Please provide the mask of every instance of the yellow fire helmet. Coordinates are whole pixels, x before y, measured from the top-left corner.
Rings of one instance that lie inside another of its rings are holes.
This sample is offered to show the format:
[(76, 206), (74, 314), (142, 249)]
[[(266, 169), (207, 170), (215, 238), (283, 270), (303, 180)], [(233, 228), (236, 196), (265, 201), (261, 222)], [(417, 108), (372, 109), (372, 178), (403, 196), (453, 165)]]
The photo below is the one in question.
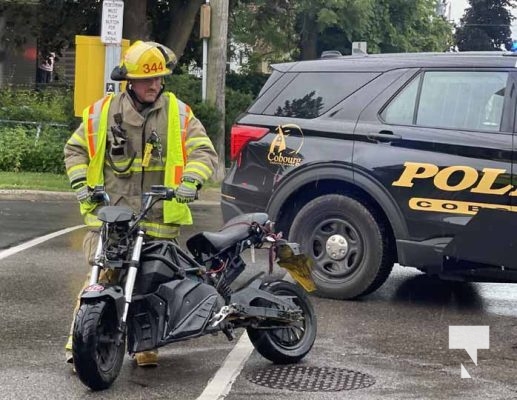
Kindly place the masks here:
[(142, 79), (164, 76), (172, 74), (172, 71), (177, 62), (177, 58), (173, 51), (166, 47), (158, 43), (149, 41), (137, 41), (127, 49), (119, 66), (115, 67), (111, 74), (111, 79), (116, 81)]

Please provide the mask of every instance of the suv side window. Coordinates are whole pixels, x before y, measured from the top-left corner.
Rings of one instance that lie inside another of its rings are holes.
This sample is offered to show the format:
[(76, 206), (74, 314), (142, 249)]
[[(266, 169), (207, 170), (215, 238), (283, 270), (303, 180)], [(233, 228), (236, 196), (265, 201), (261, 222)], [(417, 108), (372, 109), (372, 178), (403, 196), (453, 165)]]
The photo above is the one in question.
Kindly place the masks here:
[(509, 73), (498, 71), (429, 71), (422, 74), (411, 82), (385, 109), (381, 115), (386, 123), (442, 128), (484, 131), (500, 131), (506, 85)]
[(413, 125), (415, 114), (415, 108), (417, 101), (418, 90), (420, 83), (420, 79), (413, 79), (398, 95), (385, 109), (381, 115), (384, 121), (389, 124), (406, 125)]
[(378, 75), (377, 73), (371, 73), (313, 72), (302, 72), (297, 75), (273, 100), (262, 113), (268, 115), (308, 119), (318, 117), (347, 97)]

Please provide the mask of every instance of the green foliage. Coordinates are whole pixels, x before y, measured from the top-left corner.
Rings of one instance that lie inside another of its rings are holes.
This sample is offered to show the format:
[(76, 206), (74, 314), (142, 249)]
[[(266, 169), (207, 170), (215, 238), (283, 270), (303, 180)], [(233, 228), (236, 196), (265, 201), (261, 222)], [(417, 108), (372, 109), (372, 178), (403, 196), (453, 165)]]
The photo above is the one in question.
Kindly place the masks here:
[(378, 52), (387, 53), (393, 52), (446, 51), (452, 44), (452, 26), (442, 17), (436, 16), (436, 0), (415, 0), (411, 2), (404, 0), (377, 0), (374, 5), (368, 31), (368, 51), (374, 53)]
[(14, 49), (18, 48), (33, 38), (37, 38), (39, 50), (44, 54), (54, 51), (59, 55), (61, 50), (74, 42), (74, 35), (85, 34), (98, 35), (100, 31), (100, 15), (102, 2), (98, 0), (41, 0), (27, 4), (22, 1), (0, 3), (0, 15), (5, 16), (5, 30), (2, 37), (2, 42), (7, 48)]
[(247, 44), (252, 47), (255, 53), (260, 54), (263, 58), (272, 62), (277, 62), (291, 59), (297, 55), (299, 38), (295, 28), (296, 17), (294, 7), (296, 2), (290, 2), (286, 0), (232, 0), (230, 6), (229, 33), (236, 42)]
[(0, 129), (0, 170), (4, 171), (17, 172), (21, 170), (22, 163), (28, 151), (29, 146), (26, 130), (20, 126), (16, 126), (11, 128), (6, 128)]
[(26, 126), (18, 125), (11, 127), (7, 127), (0, 128), (0, 171), (13, 172), (25, 171), (32, 172), (46, 172), (60, 174), (65, 173), (63, 158), (63, 149), (66, 139), (69, 134), (68, 130), (57, 130), (54, 128), (43, 128), (39, 133), (39, 137), (36, 128), (32, 127), (29, 130)]
[(173, 92), (178, 98), (190, 105), (202, 102), (202, 91), (201, 87), (202, 83), (200, 79), (188, 74), (174, 74), (165, 78), (165, 90)]
[(77, 122), (74, 116), (73, 107), (73, 95), (71, 90), (64, 88), (49, 88), (43, 91), (21, 90), (4, 89), (0, 91), (0, 120), (9, 120), (58, 123), (67, 125), (73, 127)]
[(226, 76), (226, 84), (227, 88), (244, 93), (250, 94), (254, 97), (257, 97), (261, 89), (269, 77), (269, 75), (255, 72), (253, 72), (246, 74), (228, 73)]
[(511, 34), (511, 23), (514, 18), (511, 14), (509, 8), (515, 6), (514, 0), (469, 0), (470, 7), (468, 7), (463, 18), (460, 21), (460, 25), (457, 29), (455, 36), (456, 43), (460, 51), (497, 51), (503, 48), (510, 49), (512, 43)]
[(452, 45), (452, 26), (441, 17), (436, 16), (436, 0), (301, 0), (294, 2), (283, 0), (261, 0), (257, 1), (245, 0), (234, 0), (230, 31), (234, 39), (250, 46), (266, 60), (275, 61), (288, 58), (313, 59), (319, 57), (324, 50), (338, 50), (343, 54), (350, 54), (353, 41), (366, 41), (370, 53), (389, 52), (444, 51)]
[(24, 171), (58, 173), (64, 173), (63, 148), (66, 140), (78, 124), (78, 120), (74, 117), (72, 92), (65, 88), (49, 88), (43, 91), (18, 90), (6, 89), (0, 91), (0, 121), (0, 144), (0, 171), (9, 171), (13, 172)]
[[(20, 49), (24, 45), (31, 42), (36, 38), (38, 50), (45, 56), (52, 52), (56, 52), (58, 60), (63, 50), (73, 45), (76, 35), (84, 35), (99, 36), (101, 31), (102, 0), (39, 0), (37, 1), (0, 1), (0, 16), (5, 17), (5, 28), (0, 36), (3, 46), (10, 50)], [(139, 11), (138, 25), (134, 26), (124, 25), (124, 37), (132, 40), (139, 39), (151, 39), (165, 44), (174, 49), (179, 54), (183, 54), (185, 48), (176, 48), (175, 35), (169, 35), (169, 31), (175, 28), (193, 33), (181, 62), (188, 65), (192, 57), (199, 57), (199, 40), (194, 40), (198, 30), (194, 32), (193, 21), (187, 18), (187, 3), (194, 0), (178, 0), (174, 1), (154, 0), (147, 0), (142, 14), (140, 5), (143, 0), (125, 0), (124, 15)], [(129, 31), (130, 35), (125, 34)]]
[(31, 138), (31, 140), (26, 157), (22, 161), (21, 170), (29, 172), (45, 172), (57, 174), (61, 173), (65, 173), (65, 169), (63, 157), (63, 148), (70, 134), (70, 132), (62, 128), (60, 129), (48, 127), (42, 129), (39, 138)]

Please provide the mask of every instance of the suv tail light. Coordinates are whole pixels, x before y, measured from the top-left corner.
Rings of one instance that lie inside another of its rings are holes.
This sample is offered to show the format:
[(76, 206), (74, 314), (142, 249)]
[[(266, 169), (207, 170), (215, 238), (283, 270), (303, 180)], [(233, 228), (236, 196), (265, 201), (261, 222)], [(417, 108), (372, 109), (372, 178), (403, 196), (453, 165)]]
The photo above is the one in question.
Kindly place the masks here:
[(265, 136), (269, 132), (268, 128), (259, 127), (243, 125), (233, 125), (231, 129), (231, 150), (230, 154), (231, 160), (235, 160), (240, 153), (243, 147), (249, 142), (258, 140)]

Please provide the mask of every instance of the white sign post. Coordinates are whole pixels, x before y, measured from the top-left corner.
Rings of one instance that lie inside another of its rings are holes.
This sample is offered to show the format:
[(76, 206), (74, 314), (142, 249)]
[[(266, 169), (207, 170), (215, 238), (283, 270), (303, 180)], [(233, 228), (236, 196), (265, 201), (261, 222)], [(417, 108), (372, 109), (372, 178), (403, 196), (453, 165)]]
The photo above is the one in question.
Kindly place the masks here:
[(105, 62), (104, 85), (103, 89), (105, 94), (112, 93), (116, 93), (120, 92), (120, 87), (119, 83), (112, 80), (110, 76), (113, 69), (120, 64), (122, 36), (124, 2), (122, 0), (104, 0), (102, 10), (101, 42), (105, 44)]
[(362, 55), (367, 54), (367, 42), (352, 42), (352, 55)]

